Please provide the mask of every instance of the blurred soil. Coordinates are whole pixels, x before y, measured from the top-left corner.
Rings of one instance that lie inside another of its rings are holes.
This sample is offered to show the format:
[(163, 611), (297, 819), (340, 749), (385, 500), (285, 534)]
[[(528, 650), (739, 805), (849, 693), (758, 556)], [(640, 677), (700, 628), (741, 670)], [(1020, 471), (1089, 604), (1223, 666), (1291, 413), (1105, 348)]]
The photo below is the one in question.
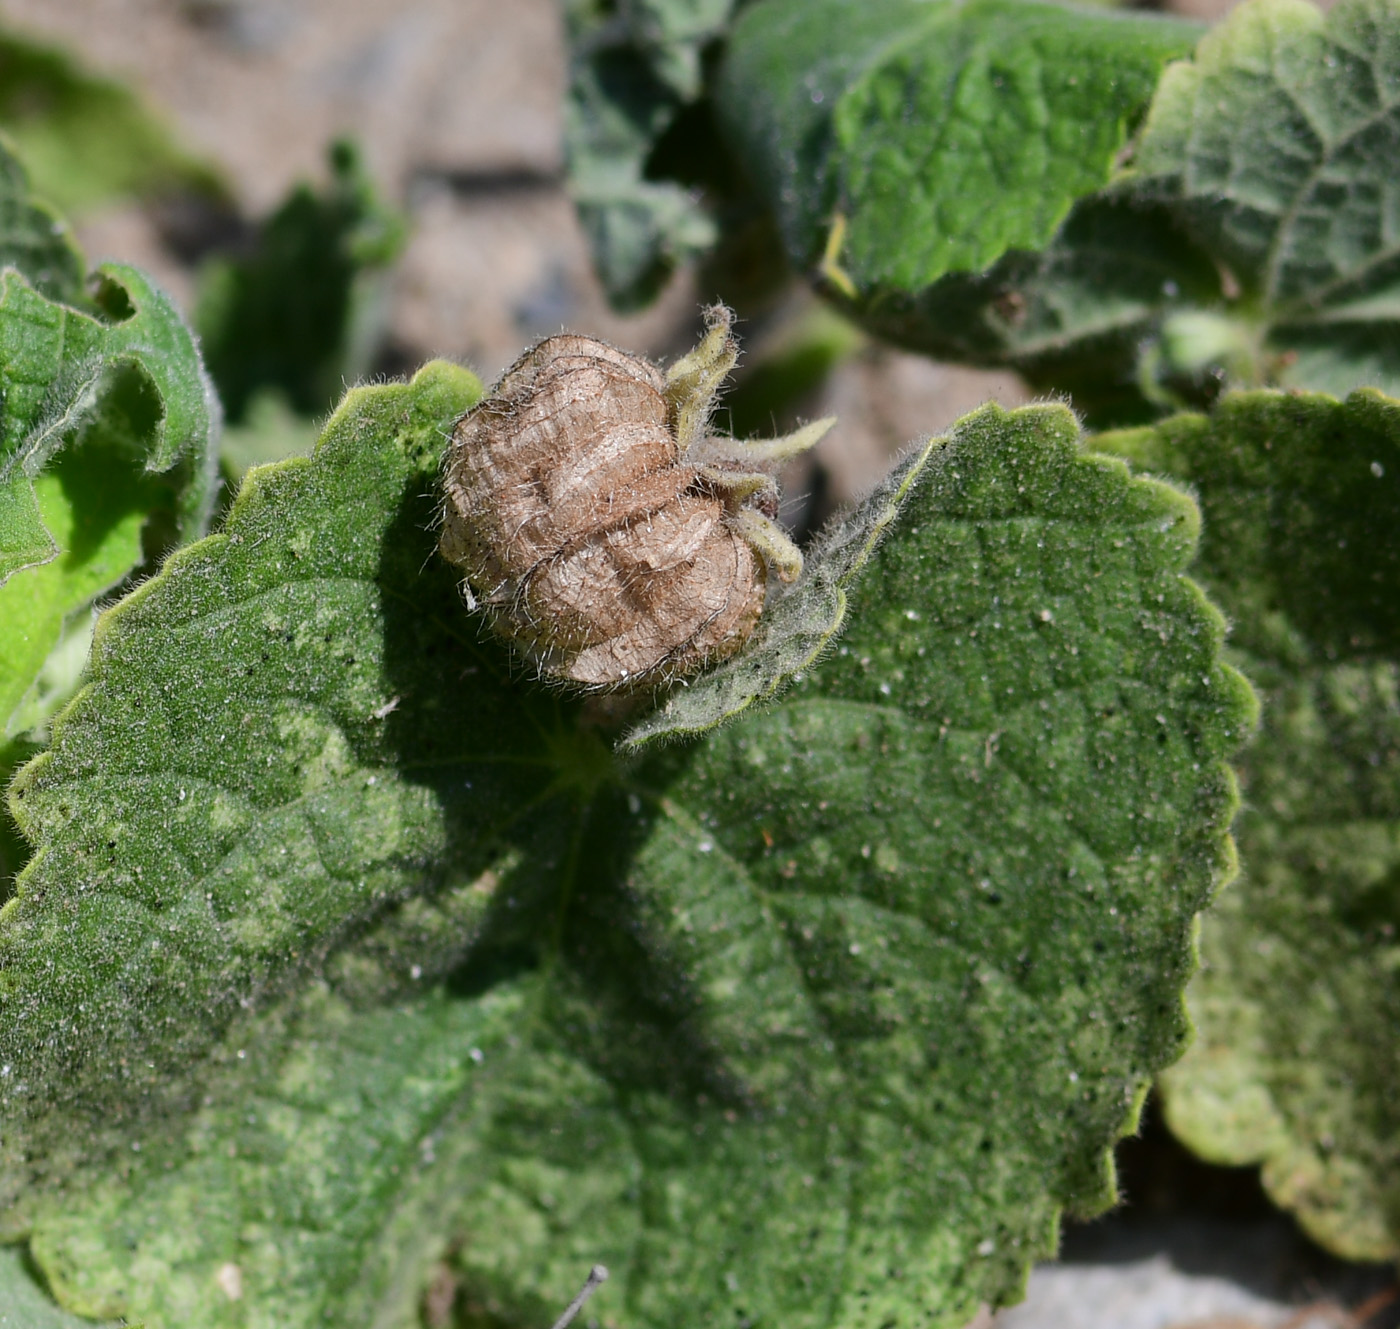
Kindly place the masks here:
[[(326, 143), (347, 132), (362, 144), (371, 174), (412, 215), (412, 238), (394, 276), (387, 368), (403, 371), (436, 354), (458, 359), (493, 380), (533, 338), (569, 327), (663, 359), (689, 348), (706, 293), (681, 276), (654, 308), (634, 318), (610, 311), (592, 274), (562, 175), (560, 108), (565, 62), (558, 0), (0, 0), (0, 22), (75, 51), (91, 69), (123, 78), (172, 121), (182, 141), (225, 171), (244, 216), (265, 215), (298, 179), (322, 179)], [(922, 358), (872, 346), (834, 372), (821, 399), (802, 403), (805, 415), (839, 414), (842, 424), (820, 449), (821, 473), (797, 478), (819, 498), (817, 518), (875, 482), (901, 447), (942, 427), (990, 397), (1012, 405), (1027, 398), (1016, 376), (936, 365)], [(119, 258), (146, 266), (188, 308), (193, 292), (191, 259), (217, 240), (218, 217), (193, 217), (131, 204), (78, 220), (90, 259)], [(801, 319), (800, 296), (765, 322)], [(765, 329), (740, 327), (752, 346)]]

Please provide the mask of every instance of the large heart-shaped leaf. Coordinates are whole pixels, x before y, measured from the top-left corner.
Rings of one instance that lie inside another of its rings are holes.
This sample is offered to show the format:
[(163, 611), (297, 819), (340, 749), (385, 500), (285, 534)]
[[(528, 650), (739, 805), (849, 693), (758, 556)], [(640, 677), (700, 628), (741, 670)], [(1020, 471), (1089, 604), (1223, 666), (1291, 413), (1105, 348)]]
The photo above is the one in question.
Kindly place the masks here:
[(1014, 1300), (1032, 1260), (1052, 1248), (1059, 1211), (1094, 1212), (1114, 1199), (1108, 1146), (1133, 1123), (1149, 1075), (1181, 1050), (1194, 917), (1228, 867), (1233, 787), (1224, 759), (1251, 722), (1252, 694), (1218, 659), (1223, 623), (1181, 571), (1196, 538), (1191, 500), (1079, 449), (1078, 424), (1063, 407), (978, 411), (935, 449), (849, 594), (846, 635), (780, 699), (686, 745), (620, 756), (597, 729), (601, 714), (524, 679), (462, 609), (450, 570), (433, 555), (434, 484), (444, 433), (480, 390), (463, 371), (434, 365), (409, 384), (352, 393), (311, 459), (253, 471), (222, 533), (187, 550), (99, 624), (89, 684), (54, 726), (53, 748), (23, 771), (11, 800), (37, 850), (0, 922), (0, 1091), (12, 1222), (66, 1306), (166, 1326), (414, 1324), (423, 1287), (510, 1321), (556, 1314), (595, 1260), (614, 1268), (597, 1314), (626, 1324), (961, 1325), (981, 1301)]

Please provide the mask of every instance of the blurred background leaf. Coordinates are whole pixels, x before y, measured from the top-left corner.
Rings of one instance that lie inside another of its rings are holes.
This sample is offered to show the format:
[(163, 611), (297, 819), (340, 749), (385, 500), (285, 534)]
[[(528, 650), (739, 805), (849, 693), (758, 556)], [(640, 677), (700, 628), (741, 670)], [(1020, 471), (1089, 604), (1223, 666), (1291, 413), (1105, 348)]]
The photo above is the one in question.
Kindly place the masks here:
[(330, 183), (321, 191), (300, 184), (251, 237), (247, 254), (212, 258), (203, 272), (195, 320), (209, 370), (217, 385), (230, 423), (241, 424), (258, 393), (275, 392), (295, 411), (312, 416), (329, 411), (347, 387), (368, 373), (384, 329), (383, 275), (402, 250), (406, 235), (406, 218), (379, 197), (352, 143), (341, 141), (329, 151)]
[(1341, 402), (1319, 394), (1256, 392), (1225, 395), (1210, 416), (1177, 415), (1151, 428), (1099, 436), (1098, 444), (1193, 486), (1205, 517), (1199, 557), (1193, 569), (1234, 623), (1231, 657), (1259, 686), (1264, 704), (1260, 733), (1238, 759), (1244, 803), (1236, 824), (1242, 872), (1202, 922), (1202, 969), (1188, 989), (1197, 1038), (1180, 1064), (1164, 1073), (1167, 1121), (1193, 1150), (1218, 1164), (1262, 1164), (1264, 1187), (1323, 1245), (1352, 1260), (1393, 1259), (1400, 1251), (1400, 1063), (1395, 1056), (1400, 1000), (1400, 537), (1400, 403), (1367, 389)]
[(125, 84), (87, 73), (69, 53), (0, 29), (0, 127), (11, 139), (30, 174), (36, 193), (71, 215), (118, 197), (149, 197), (187, 191), (223, 198), (226, 188), (217, 169), (180, 146), (172, 129)]

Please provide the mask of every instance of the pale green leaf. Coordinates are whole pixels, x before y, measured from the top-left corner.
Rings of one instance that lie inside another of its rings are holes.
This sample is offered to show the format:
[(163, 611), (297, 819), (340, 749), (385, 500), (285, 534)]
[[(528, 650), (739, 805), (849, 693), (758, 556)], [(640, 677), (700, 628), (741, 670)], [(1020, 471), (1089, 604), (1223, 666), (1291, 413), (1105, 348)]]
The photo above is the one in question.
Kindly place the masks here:
[(1137, 155), (1134, 180), (1142, 192), (1166, 199), (1187, 230), (1232, 272), (1238, 294), (1221, 305), (1255, 344), (1255, 378), (1342, 393), (1365, 384), (1400, 390), (1400, 325), (1394, 307), (1400, 287), (1400, 243), (1391, 220), (1400, 204), (1400, 184), (1392, 167), (1400, 130), (1400, 5), (1394, 0), (1344, 0), (1325, 14), (1305, 0), (1248, 0), (1202, 41), (1194, 59), (1170, 68), (1154, 101)]
[(0, 696), (0, 738), (13, 738), (43, 719), (20, 705), (35, 687), (46, 660), (63, 635), (65, 620), (103, 591), (117, 583), (142, 560), (141, 534), (151, 510), (160, 504), (161, 489), (95, 448), (60, 456), (59, 464), (26, 489), (37, 496), (41, 524), (38, 533), (53, 540), (64, 555), (14, 576), (0, 588)]
[(1351, 1259), (1381, 1259), (1400, 1252), (1400, 1076), (1391, 1050), (1400, 1015), (1396, 930), (1400, 920), (1400, 503), (1400, 403), (1365, 390), (1341, 402), (1320, 395), (1253, 393), (1226, 396), (1211, 416), (1174, 417), (1154, 429), (1101, 437), (1139, 463), (1190, 482), (1203, 508), (1205, 533), (1195, 571), (1233, 619), (1236, 656), (1264, 694), (1263, 728), (1240, 760), (1244, 803), (1236, 827), (1244, 872), (1203, 923), (1203, 970), (1189, 989), (1198, 1038), (1183, 1062), (1164, 1077), (1168, 1122), (1195, 1151), (1217, 1163), (1263, 1163), (1263, 1184), (1322, 1244)]

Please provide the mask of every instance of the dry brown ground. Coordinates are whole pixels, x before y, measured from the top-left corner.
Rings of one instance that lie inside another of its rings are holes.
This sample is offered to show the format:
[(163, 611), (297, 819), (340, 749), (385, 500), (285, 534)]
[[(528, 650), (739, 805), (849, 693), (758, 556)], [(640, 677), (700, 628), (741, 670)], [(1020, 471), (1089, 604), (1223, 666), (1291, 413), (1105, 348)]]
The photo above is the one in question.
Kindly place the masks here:
[[(674, 354), (688, 343), (701, 295), (687, 277), (676, 280), (658, 305), (638, 318), (610, 312), (594, 278), (562, 179), (560, 99), (566, 70), (557, 0), (0, 0), (0, 22), (75, 50), (90, 68), (128, 80), (173, 121), (183, 141), (225, 170), (241, 207), (252, 216), (268, 211), (297, 179), (320, 177), (326, 143), (345, 132), (360, 140), (374, 176), (413, 216), (412, 240), (394, 278), (390, 335), (408, 362), (446, 354), (493, 378), (531, 339), (567, 326), (658, 357)], [(988, 397), (1012, 404), (1026, 395), (1016, 376), (939, 366), (920, 357), (873, 347), (838, 370), (812, 413), (838, 413), (842, 425), (821, 448), (832, 500), (841, 501), (873, 482), (903, 444), (942, 427)], [(119, 258), (146, 266), (186, 305), (192, 293), (191, 273), (163, 247), (156, 228), (137, 206), (82, 219), (81, 234), (92, 259)]]

